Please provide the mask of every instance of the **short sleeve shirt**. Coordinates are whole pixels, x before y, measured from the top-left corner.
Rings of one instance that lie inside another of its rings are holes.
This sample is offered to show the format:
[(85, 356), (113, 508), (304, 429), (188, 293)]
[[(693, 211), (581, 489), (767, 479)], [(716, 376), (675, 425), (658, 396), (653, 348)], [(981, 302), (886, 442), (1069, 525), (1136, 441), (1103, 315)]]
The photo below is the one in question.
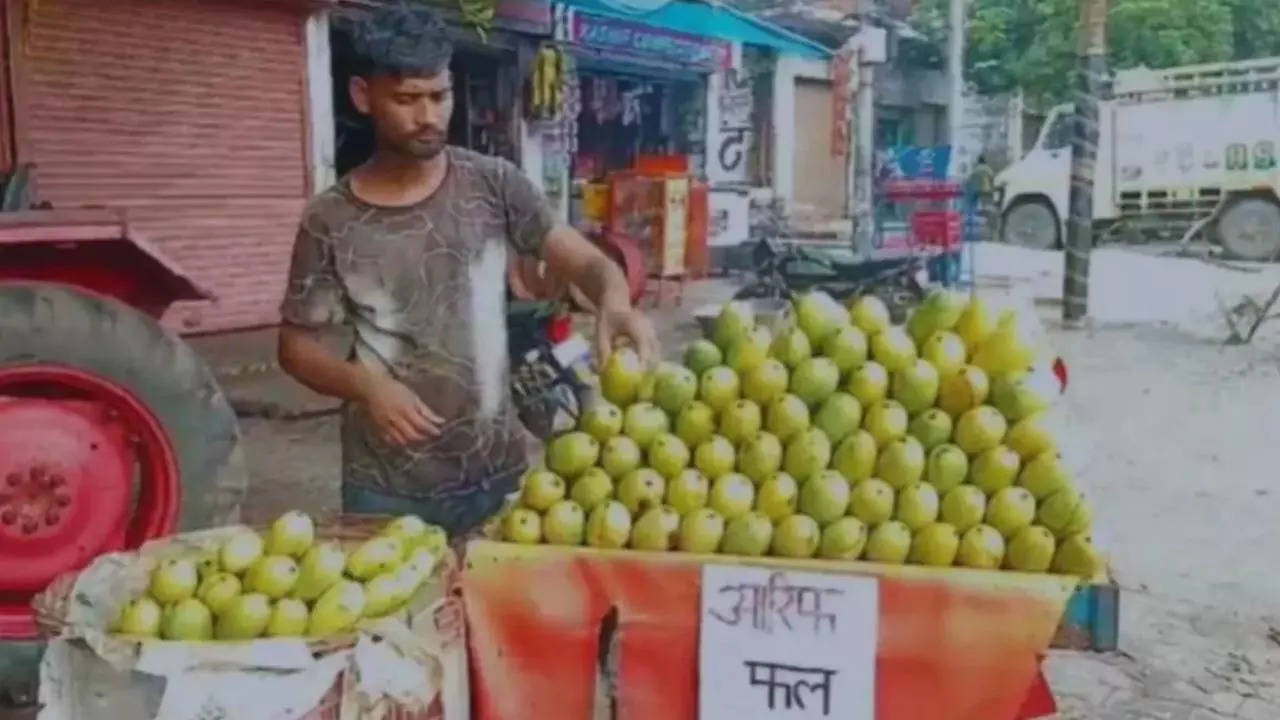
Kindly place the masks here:
[(506, 281), (508, 251), (537, 255), (554, 223), (544, 196), (528, 177), (508, 161), (449, 146), (448, 173), (435, 193), (417, 205), (393, 208), (370, 205), (355, 196), (346, 179), (312, 199), (304, 213), (295, 244), (281, 314), (285, 323), (314, 328), (346, 323), (355, 331), (351, 360), (386, 369), (418, 394), (446, 422), (439, 437), (412, 448), (394, 448), (382, 442), (364, 411), (353, 403), (343, 407), (343, 482), (404, 496), (428, 498), (443, 489), (475, 484), (522, 468), (525, 461), (525, 438), (509, 394), (507, 378)]

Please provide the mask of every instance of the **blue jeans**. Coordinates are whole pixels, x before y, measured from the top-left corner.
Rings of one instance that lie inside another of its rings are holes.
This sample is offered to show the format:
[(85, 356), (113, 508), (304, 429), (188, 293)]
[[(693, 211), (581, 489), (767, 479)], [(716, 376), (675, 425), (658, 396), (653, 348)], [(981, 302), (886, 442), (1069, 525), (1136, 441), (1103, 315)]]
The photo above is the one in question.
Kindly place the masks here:
[(501, 509), (508, 494), (517, 488), (522, 471), (515, 471), (470, 484), (465, 490), (435, 497), (411, 497), (343, 482), (341, 489), (343, 513), (352, 514), (404, 515), (411, 514), (419, 516), (423, 521), (442, 527), (451, 539), (460, 538), (478, 529)]

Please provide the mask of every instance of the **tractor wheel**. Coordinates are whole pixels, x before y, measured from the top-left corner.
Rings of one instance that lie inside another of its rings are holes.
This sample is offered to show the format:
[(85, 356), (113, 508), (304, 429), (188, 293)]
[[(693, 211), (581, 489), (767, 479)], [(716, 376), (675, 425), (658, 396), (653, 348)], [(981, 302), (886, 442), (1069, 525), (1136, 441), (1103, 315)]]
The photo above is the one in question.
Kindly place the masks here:
[(31, 637), (31, 610), (20, 601), (43, 588), (52, 574), (77, 569), (100, 553), (136, 546), (173, 532), (236, 523), (248, 482), (235, 415), (206, 364), (190, 347), (146, 315), (116, 300), (57, 283), (0, 283), (0, 592), (0, 640)]

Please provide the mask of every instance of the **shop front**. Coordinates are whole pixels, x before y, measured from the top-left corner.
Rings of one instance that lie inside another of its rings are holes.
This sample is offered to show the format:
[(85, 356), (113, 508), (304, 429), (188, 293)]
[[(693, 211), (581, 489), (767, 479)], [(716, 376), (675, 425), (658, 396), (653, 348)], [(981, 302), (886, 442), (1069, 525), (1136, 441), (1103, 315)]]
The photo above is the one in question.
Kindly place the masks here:
[[(546, 190), (572, 224), (591, 234), (625, 236), (642, 248), (651, 275), (681, 274), (686, 268), (696, 273), (708, 267), (708, 235), (746, 226), (747, 203), (732, 204), (731, 216), (710, 220), (710, 188), (727, 188), (734, 197), (748, 197), (752, 188), (771, 184), (770, 165), (775, 132), (770, 91), (775, 58), (788, 53), (820, 58), (827, 52), (767, 23), (724, 6), (682, 1), (622, 2), (615, 0), (571, 0), (553, 5), (554, 39), (567, 58), (563, 110), (553, 121), (532, 121), (529, 126), (538, 157), (526, 152), (526, 168), (541, 175)], [(674, 243), (686, 248), (682, 263)]]

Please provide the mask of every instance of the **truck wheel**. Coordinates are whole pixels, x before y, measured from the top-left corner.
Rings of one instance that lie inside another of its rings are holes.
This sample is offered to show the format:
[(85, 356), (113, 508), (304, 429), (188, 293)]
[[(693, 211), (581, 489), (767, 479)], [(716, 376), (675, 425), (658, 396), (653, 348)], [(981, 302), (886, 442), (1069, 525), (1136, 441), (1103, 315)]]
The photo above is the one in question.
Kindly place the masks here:
[(1004, 214), (1002, 226), (1002, 239), (1005, 243), (1028, 248), (1046, 250), (1061, 248), (1060, 227), (1058, 217), (1052, 206), (1046, 200), (1035, 198), (1016, 201)]
[(1223, 248), (1233, 257), (1250, 261), (1273, 261), (1280, 257), (1280, 206), (1273, 198), (1259, 196), (1246, 196), (1231, 201), (1218, 218), (1215, 227), (1215, 232)]

